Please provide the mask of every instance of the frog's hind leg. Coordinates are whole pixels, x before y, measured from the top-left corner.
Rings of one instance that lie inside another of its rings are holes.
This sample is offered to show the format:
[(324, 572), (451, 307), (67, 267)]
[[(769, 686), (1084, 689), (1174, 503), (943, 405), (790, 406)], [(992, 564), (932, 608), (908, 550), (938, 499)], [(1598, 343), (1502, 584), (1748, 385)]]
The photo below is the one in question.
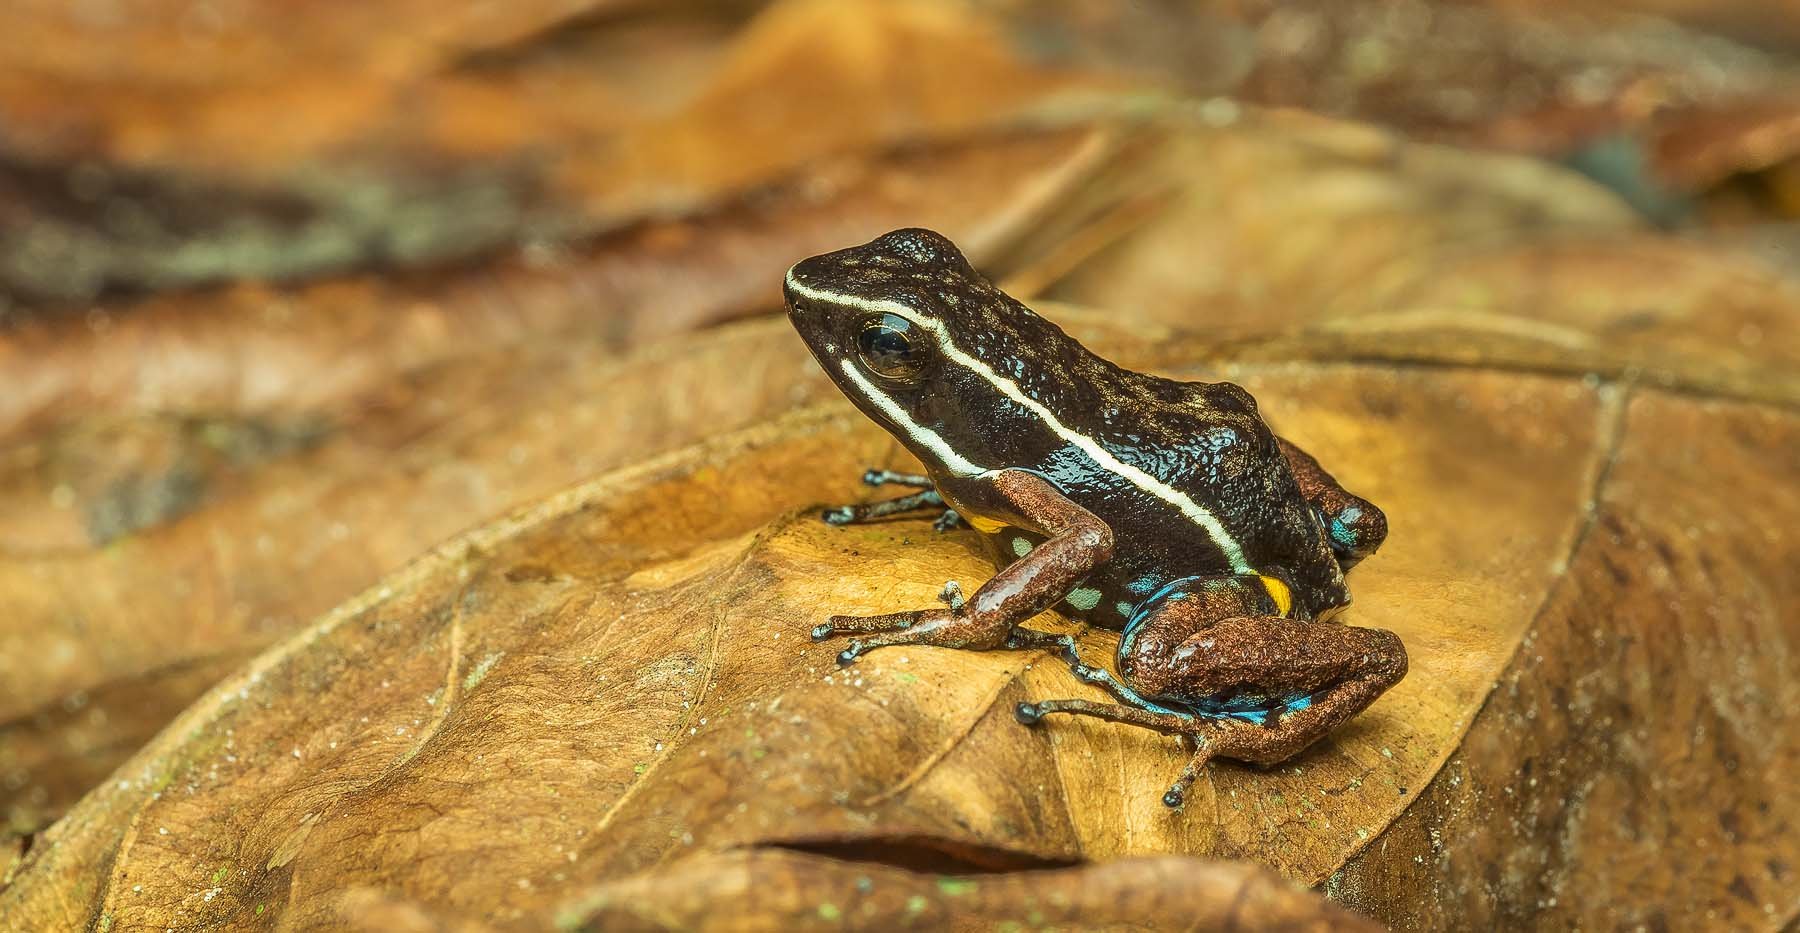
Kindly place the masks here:
[(1373, 503), (1348, 491), (1308, 453), (1285, 439), (1277, 439), (1303, 496), (1318, 513), (1327, 533), (1328, 540), (1341, 568), (1346, 571), (1378, 549), (1385, 539), (1388, 528), (1385, 514)]
[(1125, 705), (1100, 704), (1079, 700), (1053, 700), (1020, 706), (1017, 717), (1030, 725), (1050, 712), (1092, 716), (1191, 737), (1196, 753), (1163, 800), (1172, 807), (1180, 806), (1191, 783), (1213, 757), (1229, 757), (1268, 766), (1290, 758), (1362, 710), (1406, 674), (1406, 653), (1398, 637), (1389, 632), (1247, 612), (1258, 604), (1256, 577), (1193, 580), (1137, 618), (1121, 643), (1119, 661)]

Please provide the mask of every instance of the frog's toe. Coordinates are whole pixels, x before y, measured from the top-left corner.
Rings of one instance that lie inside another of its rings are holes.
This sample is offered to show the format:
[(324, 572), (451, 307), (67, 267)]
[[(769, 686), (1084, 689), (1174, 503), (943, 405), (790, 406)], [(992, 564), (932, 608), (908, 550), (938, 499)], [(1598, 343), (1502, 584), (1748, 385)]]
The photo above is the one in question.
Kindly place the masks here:
[(948, 605), (952, 611), (961, 609), (965, 602), (965, 597), (959, 583), (955, 580), (947, 580), (943, 587), (938, 595), (938, 600)]
[(1178, 787), (1172, 787), (1163, 795), (1162, 800), (1163, 804), (1170, 809), (1175, 810), (1181, 809), (1185, 801), (1185, 794), (1182, 788)]
[(860, 642), (854, 641), (837, 655), (836, 662), (841, 667), (847, 667), (856, 661), (864, 649)]
[(889, 471), (877, 468), (870, 468), (865, 470), (860, 480), (866, 485), (876, 487), (884, 485), (887, 481)]
[(856, 515), (855, 510), (848, 506), (841, 506), (823, 510), (820, 514), (821, 520), (832, 525), (841, 526), (851, 524), (855, 519)]
[(1014, 712), (1016, 720), (1022, 724), (1029, 726), (1034, 726), (1042, 720), (1043, 711), (1036, 704), (1022, 702), (1016, 705)]
[(815, 625), (811, 631), (811, 639), (816, 642), (821, 642), (831, 637), (835, 632), (835, 628), (830, 622)]

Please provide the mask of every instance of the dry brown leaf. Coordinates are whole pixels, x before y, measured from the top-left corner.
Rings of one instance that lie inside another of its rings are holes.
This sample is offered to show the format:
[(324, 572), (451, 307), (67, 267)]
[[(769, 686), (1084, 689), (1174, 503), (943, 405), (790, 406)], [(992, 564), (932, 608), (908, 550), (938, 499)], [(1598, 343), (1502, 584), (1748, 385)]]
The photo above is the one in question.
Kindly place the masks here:
[(0, 397), (0, 436), (94, 413), (168, 412), (305, 419), (351, 405), (358, 396), (428, 364), (523, 341), (564, 338), (622, 346), (697, 327), (777, 303), (776, 274), (796, 258), (911, 221), (934, 223), (965, 238), (976, 257), (997, 249), (1093, 167), (1110, 148), (1111, 130), (1079, 127), (1067, 130), (983, 136), (817, 167), (803, 179), (701, 216), (647, 223), (570, 249), (533, 250), (463, 269), (411, 274), (359, 275), (288, 288), (249, 284), (200, 292), (174, 292), (0, 333), (0, 368), (9, 374), (9, 391)]
[[(1704, 250), (1640, 234), (1611, 201), (1576, 182), (1514, 160), (1407, 148), (1378, 133), (1313, 123), (1249, 118), (1228, 131), (1173, 130), (1151, 153), (1135, 146), (1129, 186), (1099, 180), (1083, 197), (1105, 204), (1169, 178), (1199, 177), (1194, 203), (1214, 205), (1213, 215), (1183, 205), (1089, 260), (1060, 286), (1065, 295), (1089, 280), (1088, 268), (1113, 266), (1117, 293), (1150, 313), (1119, 319), (1056, 311), (1094, 346), (1133, 366), (1215, 360), (1215, 372), (1236, 378), (1231, 359), (1364, 359), (1415, 367), (1476, 366), (1567, 374), (1559, 391), (1585, 400), (1550, 418), (1538, 402), (1498, 410), (1493, 419), (1536, 418), (1532, 430), (1561, 433), (1569, 450), (1586, 450), (1605, 429), (1604, 393), (1572, 380), (1592, 371), (1694, 391), (1780, 399), (1785, 361), (1794, 358), (1790, 286)], [(823, 390), (783, 322), (771, 322), (639, 356), (636, 363), (598, 372), (599, 353), (520, 351), (449, 367), (408, 384), (382, 413), (298, 456), (260, 464), (223, 484), (217, 501), (189, 519), (117, 542), (98, 555), (29, 563), (6, 587), (23, 595), (19, 646), (56, 638), (70, 664), (43, 664), (37, 651), (0, 653), (25, 660), (14, 682), (31, 686), (16, 716), (85, 689), (85, 733), (59, 715), (11, 724), (0, 747), (21, 791), (10, 810), (21, 828), (35, 828), (160, 721), (137, 706), (123, 716), (118, 704), (156, 703), (169, 712), (201, 684), (183, 675), (185, 659), (240, 656), (486, 511), (527, 500), (666, 441), (745, 423)], [(1406, 326), (1356, 332), (1360, 315), (1381, 323), (1381, 301), (1356, 290), (1358, 281), (1387, 282), (1388, 295), (1431, 294), (1433, 269), (1478, 268), (1486, 243), (1499, 243), (1488, 302), (1561, 325), (1565, 340), (1542, 340), (1529, 319), (1491, 327), (1478, 316), (1397, 315)], [(1530, 555), (1558, 553), (1575, 533), (1592, 464), (1564, 463), (1562, 498), (1510, 506), (1534, 519), (1564, 522), (1511, 540), (1523, 549), (1511, 558), (1469, 533), (1448, 543), (1458, 558), (1494, 560), (1518, 576), (1508, 585), (1522, 612), (1547, 590), (1551, 563), (1530, 571)], [(1195, 281), (1207, 282), (1205, 256), (1261, 289), (1262, 304), (1221, 304), (1215, 291), (1172, 302), (1153, 291), (1180, 283), (1140, 257), (1174, 256), (1167, 239), (1183, 243)], [(1314, 881), (1334, 865), (1324, 844), (1315, 875), (1289, 850), (1307, 845), (1289, 824), (1277, 821), (1288, 854), (1262, 855), (1266, 840), (1246, 833), (1219, 851), (1252, 855)], [(1478, 668), (1458, 702), (1471, 710), (1509, 659), (1523, 614), (1488, 649), (1461, 656)], [(1443, 440), (1445, 461), (1394, 480), (1396, 487), (1435, 484), (1464, 450), (1517, 449), (1511, 441)], [(1363, 257), (1334, 268), (1330, 240), (1279, 236), (1311, 226), (1352, 230)], [(1289, 198), (1281, 185), (1226, 198), (1257, 166), (1317, 183)], [(1213, 170), (1183, 174), (1154, 168), (1197, 151), (1216, 159)], [(1414, 791), (1454, 745), (1452, 728), (1409, 784), (1392, 783)], [(1075, 198), (1028, 252), (1088, 214)], [(37, 541), (78, 541), (84, 528), (43, 521)], [(1636, 300), (1638, 339), (1606, 326)], [(1121, 832), (1120, 817), (1086, 815), (1096, 833)], [(1385, 503), (1384, 464), (1360, 485)], [(1536, 243), (1556, 259), (1509, 266)], [(1758, 321), (1768, 328), (1760, 347), (1740, 339)], [(422, 468), (447, 458), (466, 467), (448, 474)], [(1356, 586), (1367, 608), (1378, 583), (1363, 578)], [(1492, 518), (1471, 512), (1461, 528), (1482, 528)], [(93, 638), (94, 625), (116, 626), (117, 637)], [(727, 375), (745, 397), (716, 387)], [(1348, 440), (1341, 457), (1368, 456)], [(1259, 216), (1257, 197), (1281, 210)], [(1371, 622), (1406, 632), (1405, 620)], [(44, 501), (44, 489), (13, 501)]]
[(1045, 291), (1048, 297), (1132, 309), (1149, 319), (1182, 328), (1204, 312), (1224, 358), (1458, 362), (1520, 370), (1602, 374), (1784, 403), (1800, 395), (1799, 282), (1759, 261), (1651, 233), (1611, 195), (1573, 173), (1530, 160), (1405, 143), (1391, 134), (1303, 117), (1249, 113), (1224, 130), (1189, 121), (1172, 131), (1159, 151), (1135, 160), (1131, 184), (1173, 191), (1161, 212), (1132, 228)]
[(586, 891), (563, 909), (556, 919), (565, 928), (612, 930), (647, 928), (707, 930), (899, 929), (1081, 928), (1086, 930), (1219, 929), (1251, 931), (1374, 930), (1380, 927), (1250, 866), (1173, 857), (1124, 859), (1092, 866), (954, 877), (779, 849), (751, 849), (686, 859)]
[[(631, 17), (580, 18), (603, 2), (482, 10), (460, 3), (432, 22), (459, 37), (434, 47), (432, 31), (374, 30), (345, 53), (355, 66), (346, 71), (308, 43), (307, 27), (362, 35), (359, 19), (330, 11), (274, 32), (254, 3), (239, 25), (260, 41), (293, 45), (308, 67), (244, 73), (233, 81), (178, 86), (135, 79), (137, 63), (100, 59), (121, 72), (83, 94), (24, 64), (0, 70), (0, 113), (13, 130), (0, 164), (0, 243), (0, 291), (67, 302), (115, 288), (138, 289), (238, 278), (302, 279), (336, 271), (465, 259), (518, 243), (611, 231), (650, 218), (691, 215), (794, 175), (821, 159), (949, 140), (1055, 118), (1070, 100), (1114, 92), (1119, 81), (1040, 65), (1023, 55), (990, 19), (954, 0), (892, 4), (871, 0), (786, 0), (740, 24), (741, 4), (685, 3)], [(54, 28), (60, 17), (33, 4), (10, 18)], [(161, 47), (154, 27), (101, 38)], [(372, 18), (405, 14), (391, 2), (369, 5)], [(193, 67), (223, 67), (199, 52)]]
[(1800, 421), (1794, 409), (1640, 390), (1619, 406), (1584, 531), (1563, 562), (1567, 569), (1460, 746), (1416, 803), (1327, 883), (1327, 891), (1400, 927), (1790, 928), (1800, 913), (1792, 872), (1800, 853), (1800, 801), (1792, 790), (1800, 749), (1790, 718), (1800, 698), (1800, 633), (1791, 616), (1800, 594), (1794, 568), (1800, 560)]
[[(1330, 743), (1274, 773), (1220, 767), (1179, 816), (1161, 807), (1159, 773), (1179, 769), (1181, 750), (1159, 736), (1110, 725), (1027, 731), (1006, 713), (1021, 698), (1082, 691), (1060, 665), (1033, 654), (899, 649), (837, 674), (829, 647), (803, 639), (822, 608), (868, 612), (928, 601), (942, 579), (982, 577), (976, 554), (911, 522), (847, 531), (818, 524), (807, 504), (845, 497), (862, 465), (893, 461), (893, 442), (850, 412), (796, 418), (589, 485), (449, 544), (267, 655), (208, 695), (41, 840), (5, 898), (21, 916), (159, 923), (218, 921), (274, 907), (288, 923), (322, 922), (347, 884), (372, 885), (455, 913), (540, 919), (557, 894), (646, 869), (676, 855), (769, 843), (906, 850), (1026, 864), (1166, 851), (1254, 858), (1296, 879), (1319, 882), (1401, 811), (1451, 751), (1549, 591), (1592, 486), (1611, 395), (1562, 380), (1517, 375), (1288, 366), (1239, 373), (1278, 424), (1403, 518), (1375, 573), (1361, 574), (1356, 621), (1399, 631), (1420, 671)], [(112, 878), (82, 906), (51, 906), (59, 865), (112, 863)], [(1500, 522), (1506, 539), (1469, 540), (1463, 529)], [(1104, 653), (1108, 636), (1093, 633), (1087, 650)]]
[[(1160, 2), (1129, 5), (1077, 0), (1042, 3), (990, 0), (985, 5), (1008, 11), (1014, 24), (1064, 59), (1174, 84), (1189, 93), (1224, 95), (1265, 106), (1298, 108), (1392, 126), (1416, 137), (1560, 155), (1613, 135), (1657, 137), (1666, 118), (1785, 97), (1790, 113), (1800, 89), (1800, 65), (1789, 50), (1735, 42), (1708, 30), (1728, 25), (1728, 13), (1655, 9), (1681, 4), (1649, 2), (1384, 2), (1380, 0), (1218, 0), (1201, 3)], [(1686, 28), (1654, 14), (1692, 12)]]

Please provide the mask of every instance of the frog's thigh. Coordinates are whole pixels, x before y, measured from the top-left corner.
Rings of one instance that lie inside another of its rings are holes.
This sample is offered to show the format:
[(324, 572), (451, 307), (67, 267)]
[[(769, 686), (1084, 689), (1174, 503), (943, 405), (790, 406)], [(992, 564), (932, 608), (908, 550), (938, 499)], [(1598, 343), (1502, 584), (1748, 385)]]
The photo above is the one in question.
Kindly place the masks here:
[[(1211, 754), (1269, 765), (1288, 759), (1367, 707), (1407, 673), (1407, 657), (1399, 638), (1389, 631), (1310, 621), (1251, 616), (1216, 620), (1171, 645), (1166, 643), (1152, 656), (1135, 656), (1132, 684), (1153, 698), (1201, 704), (1212, 698), (1262, 698), (1275, 708), (1266, 725), (1234, 722), (1211, 739)], [(1177, 603), (1167, 608), (1172, 615), (1182, 612)]]
[(1225, 575), (1191, 578), (1170, 584), (1140, 608), (1128, 623), (1118, 649), (1118, 664), (1121, 674), (1144, 676), (1165, 663), (1169, 655), (1188, 637), (1226, 619), (1255, 616), (1284, 616), (1293, 610), (1292, 590), (1281, 580), (1271, 576)]
[(1275, 700), (1317, 695), (1339, 684), (1376, 672), (1396, 682), (1405, 669), (1405, 652), (1397, 636), (1383, 630), (1261, 616), (1250, 616), (1219, 620), (1177, 642), (1155, 658), (1136, 658), (1138, 680), (1156, 680), (1156, 694), (1191, 699), (1261, 695)]

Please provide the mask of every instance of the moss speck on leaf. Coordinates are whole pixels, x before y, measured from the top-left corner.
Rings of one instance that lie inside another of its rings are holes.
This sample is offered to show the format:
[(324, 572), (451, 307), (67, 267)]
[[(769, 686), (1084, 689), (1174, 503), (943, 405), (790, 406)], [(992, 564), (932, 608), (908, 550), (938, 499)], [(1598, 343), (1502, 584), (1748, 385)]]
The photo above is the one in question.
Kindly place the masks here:
[(974, 892), (978, 886), (976, 882), (964, 879), (948, 877), (939, 877), (937, 884), (938, 889), (946, 895), (954, 897)]

